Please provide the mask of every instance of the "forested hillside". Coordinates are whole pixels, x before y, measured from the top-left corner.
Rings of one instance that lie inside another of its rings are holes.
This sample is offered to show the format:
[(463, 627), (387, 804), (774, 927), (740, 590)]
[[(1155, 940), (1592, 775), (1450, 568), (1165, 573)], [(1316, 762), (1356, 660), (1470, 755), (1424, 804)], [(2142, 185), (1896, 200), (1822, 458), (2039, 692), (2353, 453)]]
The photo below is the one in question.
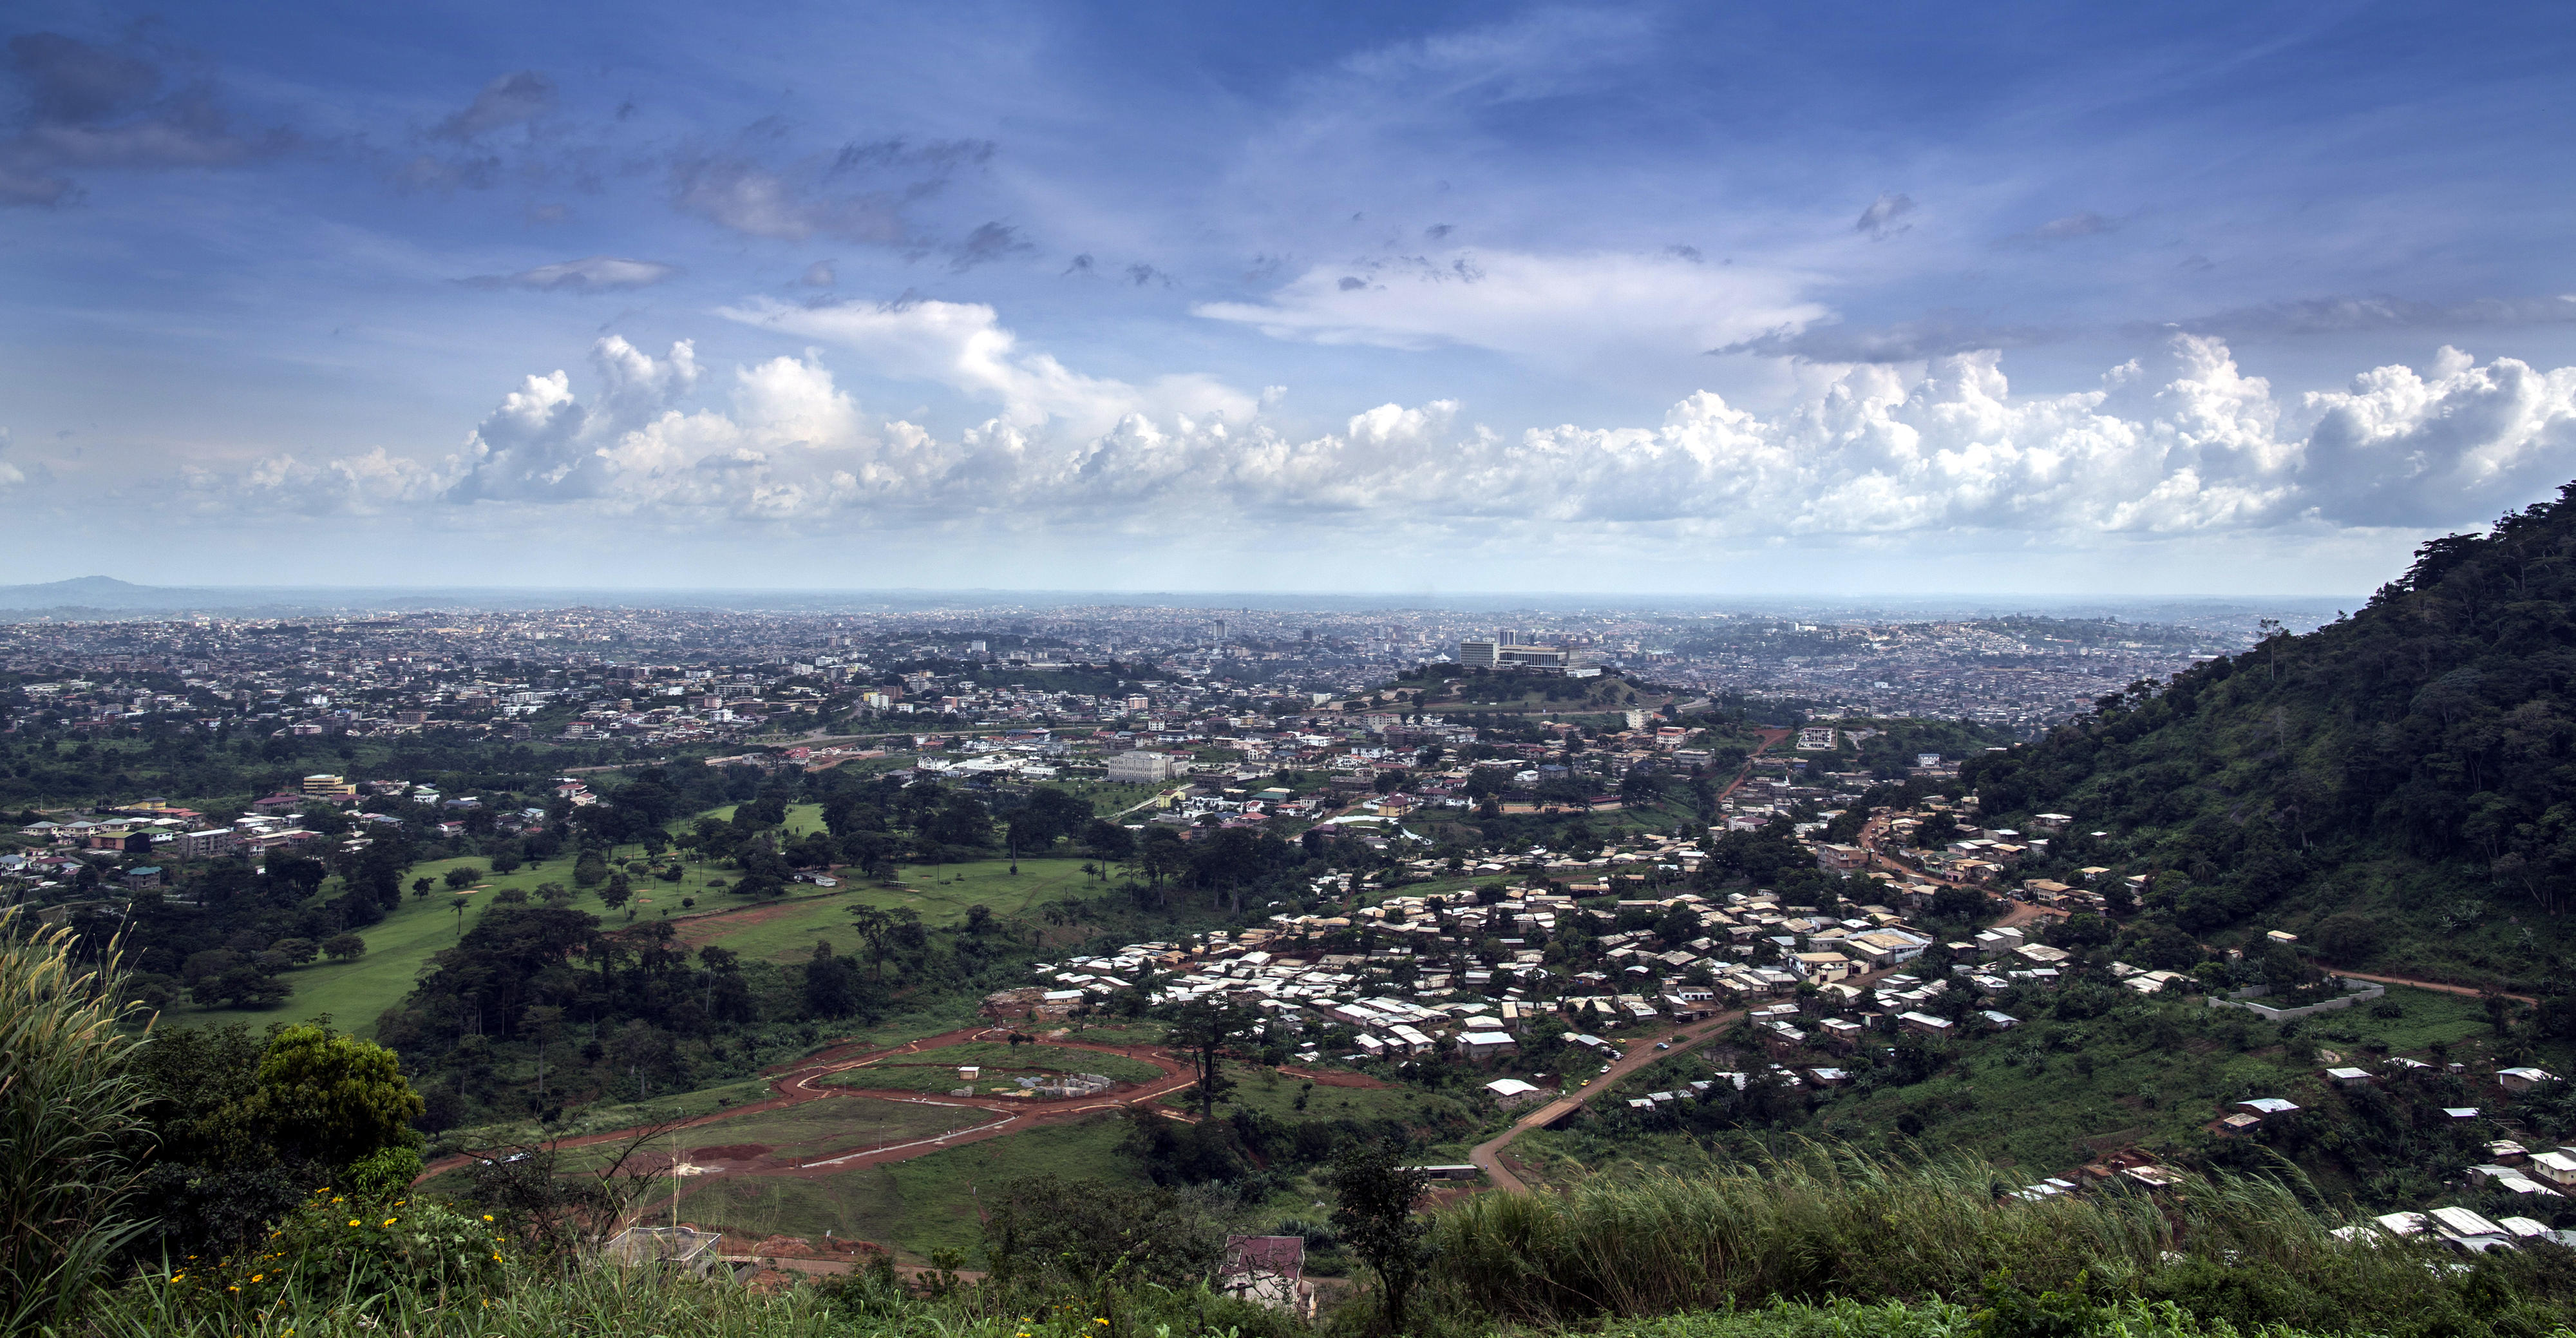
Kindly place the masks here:
[(2488, 536), (2454, 535), (2422, 545), (2413, 566), (2356, 612), (2305, 636), (2276, 633), (2242, 654), (2210, 660), (2162, 684), (2138, 683), (2036, 743), (1976, 758), (1964, 770), (1990, 824), (2028, 829), (2036, 813), (2066, 813), (2091, 863), (2151, 876), (2140, 910), (2211, 942), (2253, 928), (2295, 931), (2331, 963), (2563, 992), (2554, 980), (2576, 896), (2576, 617), (2576, 483), (2557, 500), (2503, 517)]

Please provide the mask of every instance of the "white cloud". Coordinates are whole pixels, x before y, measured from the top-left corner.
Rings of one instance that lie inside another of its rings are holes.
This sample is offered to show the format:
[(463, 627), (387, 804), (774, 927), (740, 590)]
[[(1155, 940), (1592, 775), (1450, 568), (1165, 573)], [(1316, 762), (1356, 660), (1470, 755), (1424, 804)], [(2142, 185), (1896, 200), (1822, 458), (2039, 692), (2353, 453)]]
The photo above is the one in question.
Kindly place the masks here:
[(1077, 437), (1099, 436), (1129, 414), (1250, 417), (1258, 405), (1255, 397), (1200, 375), (1166, 375), (1143, 387), (1070, 371), (1051, 354), (1023, 349), (990, 305), (925, 300), (884, 303), (857, 302), (795, 306), (764, 299), (720, 313), (746, 323), (829, 342), (855, 352), (884, 375), (935, 382), (1000, 405), (1002, 419), (1015, 428), (1030, 429), (1050, 422)]
[(864, 530), (965, 522), (1102, 526), (1158, 536), (1359, 533), (1391, 554), (1542, 525), (1557, 541), (1612, 543), (1682, 556), (1705, 544), (1940, 545), (1982, 535), (2069, 549), (2113, 539), (2454, 526), (2483, 520), (2576, 474), (2576, 367), (2543, 373), (2508, 358), (2482, 364), (2447, 348), (2430, 368), (2380, 367), (2341, 390), (2281, 399), (2210, 337), (2175, 335), (2152, 363), (2114, 367), (2096, 388), (2062, 395), (2014, 395), (1995, 351), (1939, 358), (1915, 368), (1853, 365), (1782, 411), (1757, 415), (1704, 391), (1680, 401), (1655, 426), (1489, 429), (1453, 400), (1366, 409), (1324, 434), (1290, 436), (1261, 416), (1264, 401), (1211, 391), (1226, 412), (1193, 411), (1181, 395), (1082, 376), (1018, 345), (979, 305), (921, 303), (901, 307), (751, 308), (737, 317), (833, 339), (886, 371), (940, 380), (1002, 401), (1006, 412), (952, 436), (868, 417), (815, 352), (736, 368), (721, 408), (687, 403), (702, 377), (687, 342), (656, 358), (612, 337), (595, 346), (587, 399), (564, 371), (526, 377), (469, 436), (465, 451), (436, 466), (373, 453), (313, 466), (280, 456), (228, 485), (228, 498), (307, 512), (361, 512), (437, 500), (654, 517), (676, 526), (728, 518)]
[(1200, 316), (1255, 325), (1272, 337), (1412, 349), (1459, 345), (1497, 350), (1537, 365), (1563, 369), (1599, 369), (1647, 360), (1659, 365), (1687, 362), (1708, 350), (1821, 320), (1827, 309), (1798, 297), (1807, 281), (1791, 271), (1697, 264), (1673, 253), (1558, 256), (1464, 250), (1435, 257), (1416, 256), (1312, 268), (1259, 302), (1209, 302), (1193, 309)]

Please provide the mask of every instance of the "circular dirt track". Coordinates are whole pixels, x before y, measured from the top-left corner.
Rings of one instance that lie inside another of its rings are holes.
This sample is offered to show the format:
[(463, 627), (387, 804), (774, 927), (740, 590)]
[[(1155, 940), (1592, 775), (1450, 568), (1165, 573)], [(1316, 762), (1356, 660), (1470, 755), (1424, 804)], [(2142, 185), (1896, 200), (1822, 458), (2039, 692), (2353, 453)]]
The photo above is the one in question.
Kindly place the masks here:
[[(1119, 1056), (1153, 1065), (1160, 1075), (1140, 1083), (1120, 1083), (1103, 1092), (1082, 1097), (928, 1096), (912, 1092), (829, 1086), (823, 1081), (833, 1075), (899, 1056), (921, 1055), (972, 1042), (1002, 1040), (1011, 1033), (1007, 1026), (982, 1026), (956, 1030), (885, 1048), (853, 1042), (831, 1046), (804, 1060), (769, 1072), (770, 1097), (667, 1126), (673, 1130), (702, 1130), (721, 1138), (723, 1121), (818, 1100), (888, 1101), (945, 1107), (982, 1117), (964, 1127), (941, 1135), (882, 1146), (856, 1144), (846, 1150), (781, 1161), (766, 1146), (745, 1142), (690, 1149), (687, 1175), (775, 1175), (818, 1177), (866, 1166), (896, 1162), (1011, 1133), (1152, 1102), (1194, 1083), (1195, 1069), (1157, 1048), (1049, 1038), (1043, 1045)], [(652, 1126), (640, 1126), (555, 1140), (556, 1149), (626, 1141)], [(1381, 1086), (1377, 1081), (1354, 1075), (1281, 1069), (1322, 1086)], [(472, 1155), (444, 1157), (424, 1167), (421, 1180), (471, 1164)]]

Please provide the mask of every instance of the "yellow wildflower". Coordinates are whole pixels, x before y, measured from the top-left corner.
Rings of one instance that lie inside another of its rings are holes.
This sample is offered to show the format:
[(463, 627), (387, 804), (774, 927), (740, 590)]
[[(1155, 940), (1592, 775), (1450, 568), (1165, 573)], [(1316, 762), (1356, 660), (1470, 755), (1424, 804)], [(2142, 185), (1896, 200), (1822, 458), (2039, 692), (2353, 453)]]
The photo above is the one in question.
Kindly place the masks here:
[(393, 1217), (388, 1217), (381, 1225), (388, 1226), (395, 1225), (398, 1219)]
[(494, 1216), (490, 1214), (482, 1214), (482, 1220), (489, 1222), (495, 1220)]
[(357, 1227), (361, 1225), (360, 1219), (350, 1219), (347, 1224), (349, 1227)]
[(258, 1283), (264, 1280), (264, 1273), (255, 1273), (250, 1280), (253, 1283)]

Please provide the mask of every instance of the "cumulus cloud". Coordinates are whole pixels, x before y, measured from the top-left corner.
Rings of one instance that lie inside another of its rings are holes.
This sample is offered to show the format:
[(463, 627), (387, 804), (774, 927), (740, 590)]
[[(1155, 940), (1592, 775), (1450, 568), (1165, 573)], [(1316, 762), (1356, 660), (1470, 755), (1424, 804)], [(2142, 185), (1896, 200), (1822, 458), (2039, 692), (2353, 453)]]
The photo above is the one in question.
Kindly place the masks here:
[(2548, 371), (2445, 349), (2429, 368), (2375, 368), (2343, 389), (2282, 398), (2209, 336), (2174, 335), (2154, 360), (2115, 367), (2091, 390), (2016, 396), (1994, 351), (1934, 357), (1915, 374), (1882, 364), (1852, 364), (1801, 401), (1761, 415), (1705, 391), (1681, 400), (1654, 426), (1490, 429), (1453, 400), (1370, 408), (1321, 433), (1291, 435), (1263, 416), (1271, 391), (1208, 412), (1163, 389), (1084, 377), (1019, 346), (984, 307), (920, 303), (813, 308), (751, 307), (736, 317), (828, 340), (882, 373), (931, 377), (984, 392), (1017, 409), (951, 435), (868, 417), (814, 352), (736, 368), (722, 408), (690, 403), (702, 375), (686, 342), (657, 358), (612, 337), (594, 347), (586, 398), (563, 371), (527, 377), (473, 430), (461, 452), (434, 466), (375, 453), (312, 465), (282, 456), (233, 481), (195, 480), (233, 504), (354, 512), (427, 501), (883, 527), (987, 515), (1165, 531), (1347, 523), (1383, 536), (1539, 521), (1569, 532), (1661, 533), (1677, 541), (1842, 541), (2000, 532), (2062, 544), (2103, 536), (2459, 526), (2529, 500), (2576, 473), (2576, 367)]
[(433, 138), (462, 141), (472, 139), (496, 130), (529, 123), (554, 110), (558, 92), (553, 80), (541, 72), (529, 70), (504, 74), (486, 85), (469, 105), (440, 122), (430, 133)]
[(1711, 267), (1677, 255), (1613, 253), (1567, 256), (1462, 251), (1311, 268), (1257, 302), (1213, 302), (1193, 308), (1202, 317), (1250, 324), (1277, 338), (1415, 349), (1460, 345), (1488, 348), (1548, 366), (1594, 368), (1687, 358), (1710, 348), (1755, 339), (1773, 330), (1802, 327), (1825, 317), (1824, 308), (1800, 296), (1804, 283), (1796, 274), (1749, 267)]
[(209, 82), (199, 78), (165, 93), (164, 60), (140, 49), (109, 49), (50, 31), (13, 36), (8, 43), (8, 73), (20, 92), (19, 109), (0, 136), (0, 206), (54, 206), (76, 199), (80, 188), (69, 174), (86, 169), (156, 170), (231, 166), (290, 148), (294, 137), (281, 130), (246, 135), (233, 129)]
[(1903, 220), (1918, 208), (1908, 195), (1897, 193), (1883, 193), (1861, 212), (1853, 229), (1875, 240), (1882, 240), (1908, 230), (1912, 224)]
[(837, 272), (831, 260), (818, 260), (809, 265), (802, 273), (799, 282), (806, 287), (829, 288), (837, 284)]
[(1002, 421), (1022, 431), (1052, 422), (1060, 430), (1076, 436), (1098, 434), (1129, 414), (1217, 415), (1239, 421), (1252, 415), (1255, 397), (1202, 376), (1173, 374), (1143, 386), (1075, 373), (1049, 353), (1024, 349), (989, 305), (926, 300), (830, 303), (792, 306), (765, 299), (721, 312), (735, 320), (841, 346), (887, 375), (935, 382), (1000, 405)]
[(614, 257), (596, 256), (532, 268), (514, 274), (477, 276), (459, 281), (469, 286), (494, 289), (515, 288), (548, 291), (594, 292), (639, 288), (662, 282), (681, 273), (678, 267), (657, 262)]

